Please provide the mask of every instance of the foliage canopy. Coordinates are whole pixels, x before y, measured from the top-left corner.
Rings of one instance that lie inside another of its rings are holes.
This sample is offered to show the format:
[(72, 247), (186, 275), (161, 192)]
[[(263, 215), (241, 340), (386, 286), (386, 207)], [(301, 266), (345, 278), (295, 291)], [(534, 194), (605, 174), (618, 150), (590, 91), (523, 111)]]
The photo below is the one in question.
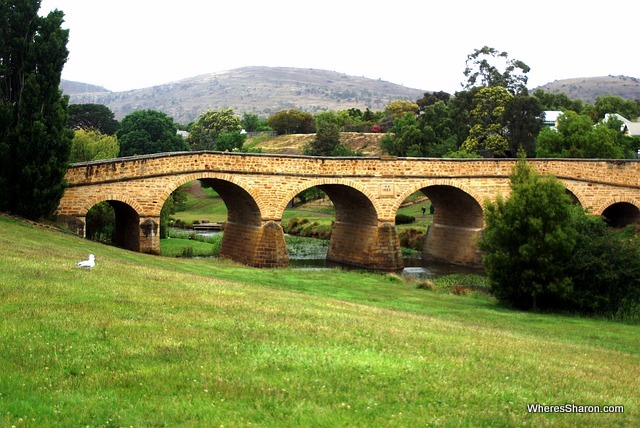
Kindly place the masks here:
[(131, 156), (165, 152), (180, 151), (186, 151), (189, 149), (187, 143), (181, 136), (177, 134), (177, 128), (172, 118), (162, 112), (151, 110), (139, 110), (131, 113), (122, 119), (120, 128), (117, 133), (118, 140), (120, 144), (120, 156)]
[(244, 141), (240, 136), (240, 132), (242, 127), (240, 118), (236, 116), (232, 108), (217, 110), (210, 110), (202, 114), (191, 128), (189, 136), (189, 143), (192, 150), (216, 150), (221, 151), (237, 149), (241, 149)]

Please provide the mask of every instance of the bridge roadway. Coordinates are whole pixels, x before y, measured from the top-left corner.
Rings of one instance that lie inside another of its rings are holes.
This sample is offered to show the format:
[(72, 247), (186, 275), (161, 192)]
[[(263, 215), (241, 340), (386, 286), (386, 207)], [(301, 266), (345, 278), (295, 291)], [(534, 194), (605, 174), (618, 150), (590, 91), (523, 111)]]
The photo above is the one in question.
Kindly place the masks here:
[[(286, 206), (299, 192), (314, 186), (321, 188), (333, 202), (336, 210), (327, 260), (373, 269), (397, 270), (403, 267), (395, 220), (396, 211), (407, 197), (417, 191), (424, 193), (436, 207), (433, 224), (428, 229), (423, 245), (423, 258), (465, 265), (478, 265), (481, 259), (475, 244), (483, 229), (483, 206), (498, 195), (509, 196), (509, 176), (515, 163), (514, 159), (440, 159), (384, 157), (370, 158), (337, 158), (231, 153), (205, 151), (166, 153), (73, 164), (65, 175), (68, 185), (57, 211), (59, 221), (86, 237), (86, 214), (97, 203), (107, 201), (113, 206), (116, 216), (115, 243), (130, 250), (159, 254), (159, 214), (169, 195), (181, 185), (194, 180), (201, 180), (210, 183), (226, 204), (229, 213), (219, 256), (262, 268), (286, 266), (289, 262), (281, 221)], [(596, 215), (604, 215), (615, 227), (640, 222), (640, 161), (631, 160), (532, 159), (528, 163), (541, 173), (554, 175), (562, 182), (573, 199)]]

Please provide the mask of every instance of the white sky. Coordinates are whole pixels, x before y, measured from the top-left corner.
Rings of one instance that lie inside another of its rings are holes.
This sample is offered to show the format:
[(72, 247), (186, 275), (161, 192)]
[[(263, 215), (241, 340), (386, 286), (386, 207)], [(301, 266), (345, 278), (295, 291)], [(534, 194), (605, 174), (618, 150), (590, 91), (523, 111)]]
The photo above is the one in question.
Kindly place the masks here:
[(640, 78), (639, 35), (637, 25), (640, 15), (640, 1), (592, 2), (568, 0), (509, 1), (415, 0), (321, 0), (312, 2), (301, 0), (43, 0), (40, 11), (43, 15), (56, 8), (65, 12), (65, 27), (70, 29), (69, 58), (62, 75), (64, 79), (99, 85), (113, 91), (136, 89), (244, 66), (276, 66), (323, 69), (388, 81), (419, 89), (454, 92), (460, 89), (467, 55), (486, 45), (508, 53), (510, 59), (520, 59), (530, 66), (528, 87), (533, 87), (564, 78), (622, 75)]

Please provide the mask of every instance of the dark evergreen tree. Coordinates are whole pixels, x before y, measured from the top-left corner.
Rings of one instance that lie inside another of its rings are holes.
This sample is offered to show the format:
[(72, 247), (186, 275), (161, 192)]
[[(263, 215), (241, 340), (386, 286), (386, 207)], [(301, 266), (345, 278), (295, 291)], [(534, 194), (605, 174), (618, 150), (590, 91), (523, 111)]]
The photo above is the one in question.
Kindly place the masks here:
[(68, 124), (69, 128), (74, 129), (96, 130), (103, 134), (114, 135), (118, 129), (119, 123), (115, 118), (113, 113), (107, 106), (99, 104), (73, 104), (69, 106), (69, 117)]
[(165, 152), (180, 151), (185, 151), (189, 150), (188, 144), (181, 136), (177, 134), (177, 128), (172, 118), (162, 112), (151, 110), (135, 111), (123, 118), (120, 128), (117, 133), (117, 135), (120, 145), (120, 156), (131, 156)]
[(508, 131), (507, 136), (509, 143), (509, 153), (510, 157), (516, 157), (521, 150), (525, 152), (528, 157), (535, 157), (536, 148), (534, 144), (543, 124), (541, 118), (543, 112), (539, 101), (536, 97), (528, 96), (516, 96), (507, 104), (503, 118)]
[(32, 219), (48, 216), (55, 210), (64, 191), (64, 176), (66, 172), (73, 133), (67, 129), (68, 101), (59, 88), (62, 69), (68, 57), (68, 30), (61, 29), (64, 14), (57, 10), (51, 12), (45, 17), (38, 16), (41, 0), (0, 0), (0, 118), (0, 210), (7, 211)]
[(340, 131), (338, 125), (330, 121), (326, 121), (318, 124), (318, 127), (315, 139), (311, 142), (304, 152), (306, 155), (317, 156), (332, 156), (334, 151), (340, 145)]
[(485, 231), (478, 245), (483, 254), (483, 261), (492, 291), (499, 301), (521, 309), (553, 308), (569, 297), (572, 290), (572, 279), (565, 269), (574, 251), (577, 237), (577, 231), (571, 220), (575, 209), (566, 193), (563, 185), (555, 177), (539, 175), (520, 159), (511, 176), (511, 193), (508, 199), (498, 197), (496, 201), (487, 203), (485, 214)]

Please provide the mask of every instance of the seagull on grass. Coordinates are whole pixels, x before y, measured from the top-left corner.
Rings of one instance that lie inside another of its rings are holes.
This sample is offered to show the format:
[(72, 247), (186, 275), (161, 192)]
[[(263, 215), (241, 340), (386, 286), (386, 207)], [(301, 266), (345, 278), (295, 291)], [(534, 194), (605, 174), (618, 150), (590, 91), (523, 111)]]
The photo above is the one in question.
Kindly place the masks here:
[(95, 258), (94, 254), (90, 254), (88, 260), (86, 260), (76, 263), (77, 268), (78, 267), (85, 268), (91, 268), (95, 266)]

